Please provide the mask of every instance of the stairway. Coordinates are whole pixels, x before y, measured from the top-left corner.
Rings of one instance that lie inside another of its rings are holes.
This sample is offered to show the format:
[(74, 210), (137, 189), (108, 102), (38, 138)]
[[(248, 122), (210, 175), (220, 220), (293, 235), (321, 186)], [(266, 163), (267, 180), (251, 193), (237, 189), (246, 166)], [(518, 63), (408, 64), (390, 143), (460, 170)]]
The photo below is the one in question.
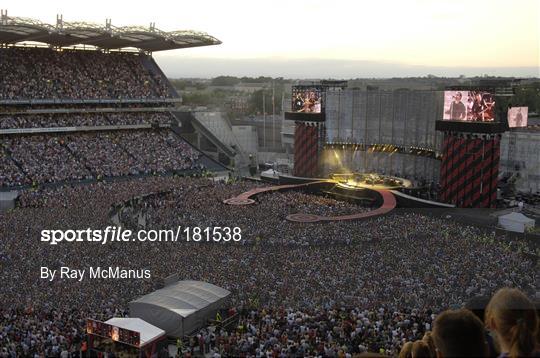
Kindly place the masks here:
[(171, 97), (176, 98), (180, 97), (178, 93), (174, 87), (170, 82), (167, 77), (151, 56), (141, 55), (141, 60), (143, 65), (149, 72), (155, 76), (161, 77), (166, 84), (169, 89), (170, 95)]

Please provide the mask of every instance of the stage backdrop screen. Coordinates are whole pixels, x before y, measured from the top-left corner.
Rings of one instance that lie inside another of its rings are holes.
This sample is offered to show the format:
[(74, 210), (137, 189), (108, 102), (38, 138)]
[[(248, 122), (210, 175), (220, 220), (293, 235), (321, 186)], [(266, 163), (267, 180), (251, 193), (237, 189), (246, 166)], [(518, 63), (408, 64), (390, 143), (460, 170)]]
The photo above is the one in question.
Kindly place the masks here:
[(321, 88), (315, 87), (306, 87), (303, 86), (299, 87), (292, 87), (292, 112), (301, 113), (321, 113), (322, 109), (322, 93)]
[(443, 120), (462, 121), (491, 122), (495, 121), (495, 102), (493, 94), (483, 91), (470, 91), (466, 90), (462, 91), (444, 91), (444, 109)]
[(526, 127), (527, 126), (528, 114), (528, 107), (513, 107), (508, 110), (508, 124), (510, 128), (522, 127)]

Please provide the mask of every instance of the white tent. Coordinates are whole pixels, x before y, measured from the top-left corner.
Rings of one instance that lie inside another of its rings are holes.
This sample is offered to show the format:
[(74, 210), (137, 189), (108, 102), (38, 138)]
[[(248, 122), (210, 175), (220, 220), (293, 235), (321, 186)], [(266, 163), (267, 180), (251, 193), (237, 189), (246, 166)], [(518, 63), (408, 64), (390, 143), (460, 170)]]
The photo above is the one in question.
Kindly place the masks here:
[(209, 283), (198, 281), (179, 281), (171, 285), (141, 297), (129, 303), (130, 312), (130, 316), (140, 318), (147, 322), (164, 330), (168, 336), (181, 337), (194, 331), (201, 328), (211, 318), (215, 318), (216, 312), (225, 305), (226, 300), (230, 294), (229, 291)]
[(19, 194), (17, 191), (8, 191), (6, 192), (0, 192), (0, 212), (9, 210), (14, 208), (15, 206), (15, 201)]
[(531, 219), (520, 213), (514, 212), (505, 215), (499, 216), (498, 221), (499, 225), (506, 230), (511, 231), (523, 233), (526, 230), (535, 226), (535, 220)]
[(142, 348), (147, 344), (165, 335), (165, 331), (146, 322), (139, 318), (132, 318), (114, 317), (105, 322), (106, 323), (118, 327), (135, 331), (140, 333), (140, 347)]

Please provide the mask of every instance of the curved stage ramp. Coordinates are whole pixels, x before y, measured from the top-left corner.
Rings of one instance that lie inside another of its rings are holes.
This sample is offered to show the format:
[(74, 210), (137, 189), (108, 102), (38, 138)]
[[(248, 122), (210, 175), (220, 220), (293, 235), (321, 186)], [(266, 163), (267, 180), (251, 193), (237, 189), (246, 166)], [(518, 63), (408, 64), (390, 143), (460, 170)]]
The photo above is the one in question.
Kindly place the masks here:
[(397, 201), (397, 205), (401, 208), (436, 208), (440, 209), (440, 208), (444, 209), (455, 208), (455, 205), (443, 203), (425, 199), (420, 198), (406, 194), (397, 190), (391, 190), (392, 194), (393, 194)]
[(286, 217), (287, 220), (297, 222), (307, 222), (330, 221), (336, 221), (355, 220), (378, 216), (388, 213), (396, 207), (396, 201), (394, 195), (390, 191), (386, 190), (372, 190), (379, 194), (382, 198), (382, 205), (376, 209), (372, 210), (368, 212), (364, 212), (356, 214), (345, 215), (341, 216), (322, 216), (311, 214), (304, 214), (300, 213), (296, 214), (291, 214)]
[[(323, 216), (306, 213), (289, 214), (286, 218), (287, 220), (295, 222), (312, 223), (322, 221), (336, 221), (355, 220), (378, 216), (388, 213), (396, 207), (396, 199), (390, 190), (379, 190), (373, 189), (372, 191), (376, 192), (381, 196), (382, 200), (381, 206), (374, 210), (368, 212), (339, 216)], [(255, 201), (249, 197), (265, 192), (277, 191), (305, 187), (312, 185), (327, 183), (334, 183), (330, 180), (323, 180), (299, 184), (282, 185), (260, 188), (256, 188), (241, 194), (235, 197), (224, 200), (223, 203), (230, 205), (249, 205), (255, 203)]]
[(319, 180), (317, 181), (308, 182), (300, 184), (293, 184), (281, 185), (266, 187), (256, 188), (243, 193), (235, 197), (227, 199), (223, 201), (225, 204), (232, 205), (250, 205), (256, 202), (249, 197), (265, 192), (277, 191), (296, 188), (306, 187), (311, 185), (327, 183), (330, 181), (326, 180)]

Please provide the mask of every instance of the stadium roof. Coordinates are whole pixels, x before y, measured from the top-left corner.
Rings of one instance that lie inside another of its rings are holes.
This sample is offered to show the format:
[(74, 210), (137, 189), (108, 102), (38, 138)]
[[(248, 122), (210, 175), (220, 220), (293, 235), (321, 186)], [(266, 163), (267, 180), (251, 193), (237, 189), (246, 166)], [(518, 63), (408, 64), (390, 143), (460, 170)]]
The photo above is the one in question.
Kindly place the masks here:
[(2, 11), (0, 22), (0, 44), (15, 44), (29, 42), (38, 42), (57, 47), (65, 47), (81, 45), (87, 45), (105, 49), (135, 48), (150, 52), (222, 44), (219, 40), (205, 33), (188, 30), (180, 31), (165, 32), (158, 29), (152, 23), (148, 28), (139, 26), (114, 27), (108, 19), (104, 26), (96, 24), (83, 22), (64, 22), (61, 16), (57, 17), (57, 22), (55, 26), (32, 19), (17, 17), (7, 17), (7, 11)]

